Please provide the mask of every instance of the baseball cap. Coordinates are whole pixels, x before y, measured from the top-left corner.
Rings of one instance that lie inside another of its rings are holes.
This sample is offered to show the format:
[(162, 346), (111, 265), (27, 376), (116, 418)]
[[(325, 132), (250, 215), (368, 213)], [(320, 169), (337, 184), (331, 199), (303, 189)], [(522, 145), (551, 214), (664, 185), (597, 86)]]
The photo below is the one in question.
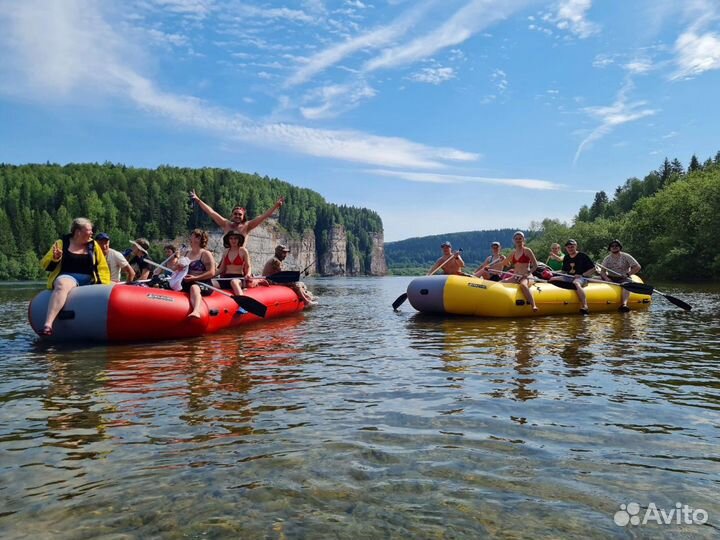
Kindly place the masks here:
[(277, 254), (283, 252), (289, 252), (290, 250), (286, 245), (280, 244), (275, 249), (275, 253)]
[(95, 240), (98, 241), (106, 240), (110, 240), (110, 236), (106, 233), (105, 232), (101, 232), (95, 236)]
[(565, 246), (572, 245), (576, 245), (578, 244), (576, 240), (572, 239), (568, 239), (566, 243), (565, 242)]
[(496, 241), (493, 241), (491, 244), (491, 246), (496, 246), (500, 247), (501, 246), (500, 242)]
[(452, 247), (451, 243), (449, 241), (445, 241), (439, 246), (442, 247)]

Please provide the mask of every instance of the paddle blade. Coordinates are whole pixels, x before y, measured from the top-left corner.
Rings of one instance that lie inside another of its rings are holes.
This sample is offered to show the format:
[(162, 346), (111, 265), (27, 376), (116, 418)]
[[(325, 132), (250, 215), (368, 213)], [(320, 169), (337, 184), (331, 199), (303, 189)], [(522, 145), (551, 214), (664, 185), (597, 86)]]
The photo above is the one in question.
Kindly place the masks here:
[(625, 283), (620, 283), (619, 285), (626, 290), (632, 293), (644, 295), (651, 295), (654, 291), (654, 286), (641, 283), (627, 282)]
[(300, 271), (281, 271), (274, 274), (266, 277), (266, 279), (274, 283), (292, 283), (300, 281)]
[(238, 306), (244, 309), (248, 312), (259, 317), (264, 318), (266, 314), (267, 310), (267, 306), (266, 306), (257, 300), (248, 296), (241, 295), (239, 296), (232, 296), (233, 300), (237, 303)]
[(683, 301), (678, 298), (672, 296), (665, 293), (661, 293), (658, 291), (656, 291), (672, 303), (677, 306), (684, 310), (689, 311), (692, 309), (692, 306)]
[(404, 303), (408, 296), (407, 293), (404, 293), (398, 297), (392, 304), (392, 307), (394, 311), (398, 311), (396, 310)]

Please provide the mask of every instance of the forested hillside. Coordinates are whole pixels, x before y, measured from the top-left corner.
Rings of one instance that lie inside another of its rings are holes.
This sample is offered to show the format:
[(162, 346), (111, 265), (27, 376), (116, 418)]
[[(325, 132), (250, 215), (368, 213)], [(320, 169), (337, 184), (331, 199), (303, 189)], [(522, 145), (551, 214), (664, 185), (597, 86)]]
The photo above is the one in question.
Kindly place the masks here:
[(720, 278), (720, 253), (717, 248), (715, 236), (720, 229), (720, 153), (702, 163), (693, 155), (686, 170), (677, 159), (664, 161), (658, 170), (649, 172), (643, 179), (630, 178), (615, 190), (612, 199), (603, 191), (597, 193), (591, 206), (582, 206), (572, 225), (549, 219), (543, 221), (538, 235), (529, 243), (536, 253), (546, 254), (552, 241), (563, 243), (569, 236), (577, 239), (582, 250), (598, 260), (606, 255), (608, 242), (614, 238), (620, 239), (624, 250), (634, 255), (643, 266), (643, 275), (661, 279), (708, 280)]
[(446, 240), (451, 242), (454, 250), (463, 248), (463, 257), (467, 264), (471, 265), (482, 260), (490, 254), (490, 244), (494, 241), (499, 241), (504, 249), (512, 246), (512, 236), (516, 229), (502, 229), (498, 230), (471, 231), (413, 238), (394, 242), (385, 243), (385, 254), (389, 269), (394, 274), (404, 274), (409, 275), (425, 273), (441, 254), (440, 244)]
[(209, 204), (223, 215), (229, 215), (231, 208), (237, 204), (245, 205), (250, 218), (257, 216), (272, 206), (279, 196), (285, 196), (286, 202), (279, 214), (279, 223), (289, 231), (298, 235), (308, 229), (315, 231), (319, 256), (327, 249), (328, 230), (335, 224), (343, 224), (347, 231), (348, 253), (359, 258), (363, 268), (369, 264), (369, 255), (372, 244), (371, 233), (382, 232), (382, 222), (378, 214), (370, 210), (329, 204), (318, 193), (275, 179), (223, 169), (206, 168), (194, 169), (164, 166), (156, 169), (135, 168), (107, 163), (103, 164), (35, 165), (16, 165), (0, 164), (0, 237), (4, 243), (0, 255), (0, 279), (37, 279), (45, 276), (38, 266), (39, 259), (59, 236), (68, 232), (72, 219), (79, 216), (90, 218), (98, 229), (111, 234), (115, 246), (124, 247), (132, 237), (144, 236), (152, 241), (180, 236), (197, 226), (213, 230), (217, 227), (201, 211), (191, 209), (187, 193), (193, 188)]

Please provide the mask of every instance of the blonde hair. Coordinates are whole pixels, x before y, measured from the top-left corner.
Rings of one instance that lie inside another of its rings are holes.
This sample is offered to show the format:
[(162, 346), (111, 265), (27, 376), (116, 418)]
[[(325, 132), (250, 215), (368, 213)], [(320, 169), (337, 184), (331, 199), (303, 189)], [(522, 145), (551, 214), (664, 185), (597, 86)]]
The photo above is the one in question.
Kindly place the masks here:
[(73, 235), (78, 230), (84, 229), (88, 226), (93, 227), (92, 223), (89, 219), (82, 217), (78, 217), (73, 220), (71, 226), (70, 230), (70, 234)]

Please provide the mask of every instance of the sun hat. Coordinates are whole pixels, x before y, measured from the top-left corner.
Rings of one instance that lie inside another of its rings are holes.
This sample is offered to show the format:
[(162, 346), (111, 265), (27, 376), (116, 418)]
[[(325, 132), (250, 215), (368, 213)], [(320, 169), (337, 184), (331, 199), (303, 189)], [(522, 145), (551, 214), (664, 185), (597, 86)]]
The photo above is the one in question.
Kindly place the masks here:
[(223, 244), (225, 248), (229, 248), (230, 247), (229, 238), (232, 236), (236, 236), (240, 238), (241, 239), (239, 243), (240, 247), (244, 244), (245, 236), (240, 233), (237, 231), (231, 231), (227, 233), (226, 233), (223, 238)]

